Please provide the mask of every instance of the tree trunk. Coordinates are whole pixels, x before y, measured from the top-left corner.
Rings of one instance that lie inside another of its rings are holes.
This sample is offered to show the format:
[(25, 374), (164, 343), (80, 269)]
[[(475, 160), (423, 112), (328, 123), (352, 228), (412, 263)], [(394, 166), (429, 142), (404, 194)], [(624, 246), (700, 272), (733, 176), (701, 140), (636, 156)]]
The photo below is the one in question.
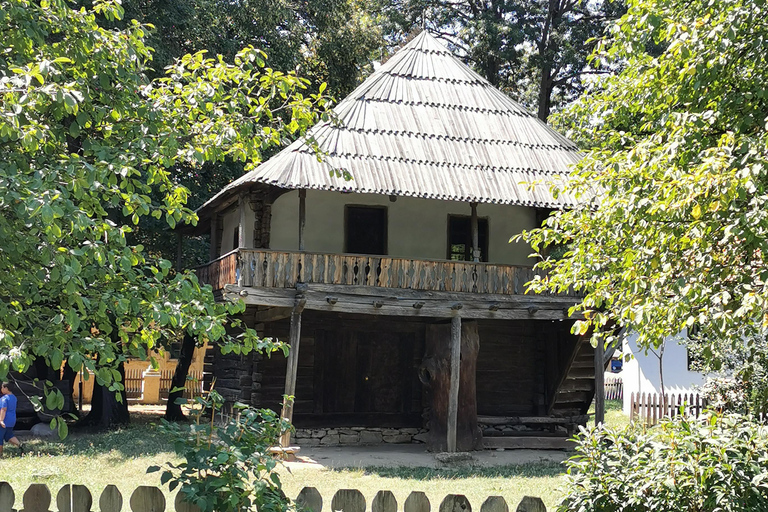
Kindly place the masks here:
[[(180, 421), (186, 419), (180, 404), (175, 402), (183, 397), (186, 381), (196, 345), (196, 340), (192, 335), (185, 333), (183, 338), (181, 350), (176, 368), (171, 383), (171, 391), (168, 398), (165, 416), (165, 419), (171, 421)], [(173, 391), (177, 388), (181, 388), (179, 391)]]
[[(126, 394), (124, 389), (118, 393), (123, 400), (119, 403), (116, 397), (116, 393), (100, 385), (96, 382), (94, 386), (91, 404), (91, 411), (75, 425), (78, 427), (88, 427), (109, 428), (118, 425), (127, 424), (130, 420)], [(125, 376), (124, 365), (121, 363), (118, 368), (121, 376), (121, 381), (125, 383)]]
[[(427, 327), (426, 352), (420, 370), (420, 378), (429, 392), (429, 449), (433, 451), (445, 451), (447, 447), (447, 428), (450, 382), (450, 350), (451, 324), (435, 324)], [(461, 357), (460, 361), (458, 409), (456, 435), (456, 450), (461, 451), (469, 451), (479, 449), (482, 443), (481, 433), (477, 421), (476, 380), (476, 370), (479, 341), (477, 321), (464, 321), (461, 327)]]

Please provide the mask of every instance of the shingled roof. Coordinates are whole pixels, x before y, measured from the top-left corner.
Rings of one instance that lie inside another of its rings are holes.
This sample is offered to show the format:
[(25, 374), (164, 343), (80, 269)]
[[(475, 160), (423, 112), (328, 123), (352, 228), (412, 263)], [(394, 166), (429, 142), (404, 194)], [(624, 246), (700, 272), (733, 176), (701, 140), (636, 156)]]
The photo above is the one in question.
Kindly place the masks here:
[[(428, 32), (424, 31), (397, 52), (335, 108), (340, 124), (320, 123), (308, 131), (327, 155), (320, 163), (313, 151), (303, 140), (297, 141), (227, 186), (200, 209), (205, 210), (241, 188), (260, 183), (291, 189), (309, 189), (408, 196), (434, 199), (558, 208), (575, 204), (573, 198), (567, 196), (553, 197), (547, 184), (567, 174), (569, 166), (582, 158), (574, 144), (498, 90), (460, 61)], [(348, 171), (354, 179), (348, 181), (331, 173), (332, 168)], [(544, 183), (532, 189), (527, 184), (533, 182)]]

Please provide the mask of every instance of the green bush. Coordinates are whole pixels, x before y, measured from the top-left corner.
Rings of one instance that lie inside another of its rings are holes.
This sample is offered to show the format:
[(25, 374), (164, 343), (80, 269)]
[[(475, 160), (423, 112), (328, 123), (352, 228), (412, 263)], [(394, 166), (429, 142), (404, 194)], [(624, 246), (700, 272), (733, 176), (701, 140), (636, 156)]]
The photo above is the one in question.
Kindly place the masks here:
[[(224, 422), (212, 421), (211, 411), (220, 411), (224, 402), (220, 394), (212, 390), (205, 398), (197, 397), (193, 416), (195, 420), (192, 425), (173, 423), (163, 420), (159, 430), (171, 440), (177, 453), (184, 457), (184, 461), (175, 465), (168, 462), (161, 476), (161, 483), (168, 483), (171, 492), (178, 486), (187, 501), (198, 506), (202, 512), (239, 512), (257, 509), (261, 512), (286, 512), (292, 505), (282, 490), (276, 469), (278, 462), (269, 452), (269, 448), (276, 445), (280, 434), (291, 427), (289, 422), (278, 417), (276, 413), (268, 409), (256, 410), (241, 404), (233, 404), (233, 414)], [(146, 472), (161, 471), (160, 467), (152, 466)]]
[(617, 429), (598, 427), (578, 435), (577, 454), (568, 461), (566, 496), (558, 507), (558, 512), (631, 512), (674, 511), (709, 512), (768, 511), (768, 427), (754, 423), (750, 417), (733, 414), (720, 415), (709, 413), (698, 420), (686, 420), (679, 417), (649, 428), (638, 425)]

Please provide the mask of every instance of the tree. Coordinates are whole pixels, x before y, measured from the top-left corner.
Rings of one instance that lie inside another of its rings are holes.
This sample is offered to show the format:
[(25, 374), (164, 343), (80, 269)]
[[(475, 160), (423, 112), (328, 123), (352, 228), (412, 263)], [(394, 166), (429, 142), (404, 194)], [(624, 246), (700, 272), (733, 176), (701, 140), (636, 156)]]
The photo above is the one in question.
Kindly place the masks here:
[(552, 108), (567, 104), (583, 92), (585, 79), (588, 75), (605, 73), (607, 69), (594, 69), (588, 65), (587, 58), (594, 47), (592, 40), (602, 35), (606, 24), (624, 13), (624, 2), (617, 0), (584, 1), (580, 0), (470, 0), (453, 1), (438, 0), (380, 0), (379, 8), (388, 22), (384, 29), (391, 34), (408, 33), (416, 27), (423, 26), (440, 35), (485, 78), (537, 113), (540, 119), (547, 120)]
[(191, 168), (226, 159), (244, 162), (247, 168), (257, 164), (263, 150), (313, 125), (325, 101), (321, 95), (303, 96), (306, 80), (266, 68), (264, 54), (249, 47), (236, 54), (233, 65), (220, 58), (208, 59), (201, 53), (185, 56), (170, 67), (165, 76), (150, 80), (146, 76), (152, 53), (145, 43), (147, 28), (135, 21), (122, 29), (101, 29), (96, 18), (118, 21), (123, 13), (117, 0), (96, 0), (92, 9), (73, 10), (65, 0), (0, 0), (0, 22), (5, 28), (3, 57), (0, 61), (0, 325), (0, 381), (12, 371), (24, 371), (39, 357), (56, 371), (65, 364), (76, 372), (84, 368), (95, 373), (96, 383), (108, 388), (112, 397), (121, 390), (119, 365), (129, 356), (147, 359), (151, 350), (184, 333), (222, 346), (224, 351), (275, 350), (278, 346), (242, 327), (232, 316), (245, 308), (241, 303), (216, 304), (209, 286), (201, 286), (192, 273), (172, 273), (169, 261), (150, 257), (142, 246), (128, 244), (126, 237), (143, 216), (163, 219), (170, 228), (181, 222), (195, 223), (194, 213), (185, 206), (188, 190), (172, 181), (169, 170), (180, 164)]
[(610, 37), (600, 44), (593, 58), (594, 65), (621, 67), (621, 72), (598, 82), (560, 118), (559, 123), (590, 152), (556, 192), (571, 194), (580, 201), (580, 206), (553, 214), (542, 227), (523, 234), (539, 254), (549, 244), (568, 244), (562, 259), (544, 258), (539, 264), (550, 276), (530, 283), (533, 290), (564, 290), (571, 286), (585, 294), (583, 301), (572, 309), (586, 317), (574, 327), (579, 334), (594, 328), (593, 342), (603, 342), (612, 336), (604, 328), (611, 322), (638, 332), (638, 345), (660, 347), (665, 338), (697, 324), (706, 343), (703, 357), (712, 357), (718, 342), (753, 357), (754, 340), (764, 331), (766, 322), (768, 210), (765, 206), (768, 181), (766, 114), (768, 110), (768, 72), (765, 49), (768, 38), (768, 10), (765, 0), (632, 0), (627, 14), (611, 28)]

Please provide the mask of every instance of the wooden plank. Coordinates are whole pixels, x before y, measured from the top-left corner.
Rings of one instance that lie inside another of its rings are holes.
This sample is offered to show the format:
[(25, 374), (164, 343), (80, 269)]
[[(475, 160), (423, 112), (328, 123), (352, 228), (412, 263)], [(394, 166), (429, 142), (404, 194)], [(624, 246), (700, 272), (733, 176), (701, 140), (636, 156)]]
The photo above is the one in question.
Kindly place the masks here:
[(532, 417), (514, 416), (499, 417), (495, 416), (478, 416), (478, 423), (489, 425), (535, 425), (539, 424), (556, 425), (563, 425), (575, 423), (582, 423), (589, 417), (586, 415), (576, 415), (578, 416), (560, 417), (544, 416), (540, 417), (536, 416)]
[(44, 484), (31, 484), (24, 493), (23, 498), (23, 512), (48, 512), (51, 504), (51, 495), (48, 487)]
[(100, 512), (120, 512), (123, 504), (123, 498), (118, 488), (114, 485), (111, 484), (106, 486), (99, 499), (99, 506)]
[(483, 446), (487, 449), (497, 449), (501, 448), (508, 449), (557, 449), (570, 450), (575, 448), (575, 444), (566, 437), (534, 436), (511, 436), (507, 437), (483, 437)]
[(239, 216), (237, 248), (245, 248), (247, 244), (246, 243), (245, 225), (246, 219), (246, 199), (245, 194), (241, 193), (238, 198), (238, 206)]
[(544, 503), (541, 498), (537, 497), (525, 496), (521, 501), (518, 506), (515, 512), (547, 512), (546, 507)]
[(509, 508), (506, 502), (503, 497), (499, 496), (488, 496), (481, 506), (480, 512), (509, 512)]
[(267, 309), (262, 311), (258, 311), (252, 316), (251, 321), (255, 324), (273, 322), (287, 318), (291, 316), (292, 308), (286, 307), (270, 307)]
[(450, 341), (451, 351), (451, 358), (450, 362), (451, 366), (448, 408), (447, 427), (447, 452), (456, 452), (456, 441), (458, 410), (459, 384), (460, 359), (461, 351), (461, 317), (457, 314), (452, 317), (451, 322), (451, 337)]
[(8, 482), (0, 482), (0, 512), (14, 512), (13, 507), (15, 503), (15, 494), (11, 486)]
[(57, 504), (58, 512), (90, 512), (93, 502), (91, 493), (87, 487), (83, 485), (64, 485), (57, 494)]
[(187, 501), (186, 501), (184, 493), (178, 492), (176, 495), (174, 502), (175, 512), (201, 512), (199, 507), (196, 505)]
[(162, 492), (159, 488), (151, 486), (140, 486), (132, 493), (129, 504), (132, 512), (164, 512), (166, 505), (166, 501)]
[(463, 495), (448, 494), (442, 501), (439, 508), (439, 512), (471, 512), (471, 505), (468, 499)]
[(412, 491), (406, 499), (403, 512), (431, 512), (431, 504), (425, 493), (420, 491)]
[(331, 510), (335, 512), (366, 512), (366, 503), (363, 495), (358, 489), (343, 489), (338, 491), (337, 491), (332, 499)]
[(315, 487), (304, 487), (300, 492), (295, 501), (298, 506), (298, 509), (308, 512), (322, 512), (322, 508), (323, 500), (321, 495)]
[(371, 504), (371, 512), (397, 512), (397, 502), (393, 493), (387, 490), (382, 490), (377, 492)]
[(214, 213), (211, 218), (210, 225), (210, 237), (209, 256), (209, 260), (212, 261), (216, 259), (219, 255), (217, 249), (218, 245), (217, 241), (218, 219), (218, 214)]

